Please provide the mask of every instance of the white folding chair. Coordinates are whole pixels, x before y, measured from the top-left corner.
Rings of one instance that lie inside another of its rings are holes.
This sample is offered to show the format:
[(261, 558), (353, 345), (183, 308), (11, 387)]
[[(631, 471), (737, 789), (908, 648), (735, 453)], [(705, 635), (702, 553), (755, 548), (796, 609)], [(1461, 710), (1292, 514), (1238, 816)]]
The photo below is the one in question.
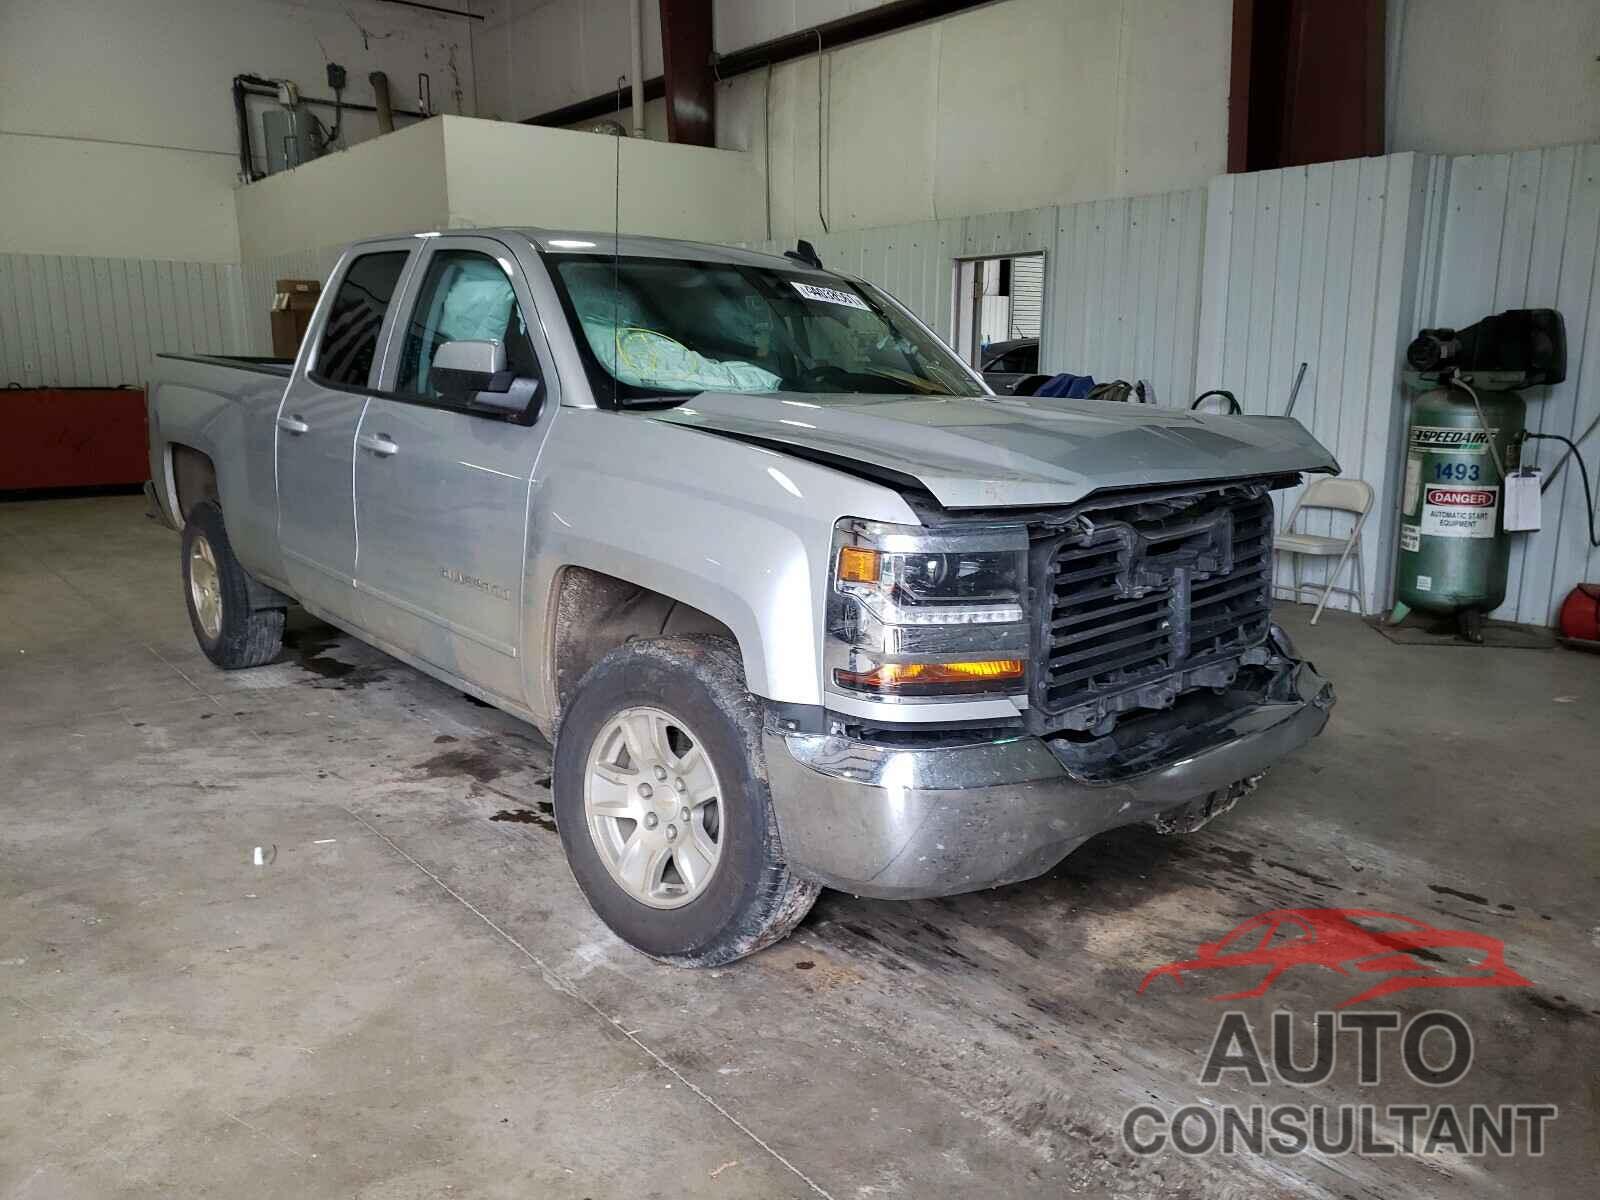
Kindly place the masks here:
[[(1317, 590), (1318, 584), (1301, 582), (1301, 560), (1302, 556), (1327, 557), (1337, 556), (1338, 560), (1321, 585), (1322, 593), (1311, 622), (1316, 625), (1331, 594), (1336, 592), (1354, 597), (1362, 616), (1366, 617), (1364, 576), (1360, 550), (1362, 528), (1374, 502), (1374, 489), (1366, 482), (1355, 479), (1319, 478), (1306, 487), (1285, 524), (1284, 531), (1274, 538), (1274, 551), (1292, 555), (1294, 601), (1298, 603), (1303, 589)], [(1326, 536), (1294, 531), (1296, 519), (1303, 509), (1324, 509), (1353, 514), (1352, 529), (1346, 537)], [(1336, 586), (1346, 564), (1354, 555), (1355, 589)]]

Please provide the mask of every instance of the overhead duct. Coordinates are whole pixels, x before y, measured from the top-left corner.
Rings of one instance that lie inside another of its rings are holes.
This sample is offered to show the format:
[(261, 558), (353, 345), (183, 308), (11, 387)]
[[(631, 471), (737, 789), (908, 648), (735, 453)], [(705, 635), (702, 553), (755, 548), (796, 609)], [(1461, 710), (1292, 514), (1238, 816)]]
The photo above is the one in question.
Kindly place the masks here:
[(394, 116), (387, 74), (379, 69), (369, 73), (369, 82), (373, 90), (376, 110), (376, 118), (380, 134), (390, 133), (395, 130)]

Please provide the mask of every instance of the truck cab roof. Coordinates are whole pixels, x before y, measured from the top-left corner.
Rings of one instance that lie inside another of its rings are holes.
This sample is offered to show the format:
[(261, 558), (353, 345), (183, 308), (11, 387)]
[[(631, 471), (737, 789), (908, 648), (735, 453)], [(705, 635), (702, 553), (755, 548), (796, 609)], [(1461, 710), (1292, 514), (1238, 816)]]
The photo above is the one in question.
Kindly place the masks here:
[(689, 261), (737, 264), (770, 268), (781, 266), (788, 269), (810, 268), (785, 257), (724, 245), (642, 235), (626, 234), (618, 238), (611, 232), (523, 227), (493, 226), (395, 234), (366, 238), (353, 243), (353, 247), (392, 241), (402, 237), (475, 236), (525, 240), (538, 250), (554, 254), (591, 252), (609, 256), (614, 251), (624, 257), (668, 258)]

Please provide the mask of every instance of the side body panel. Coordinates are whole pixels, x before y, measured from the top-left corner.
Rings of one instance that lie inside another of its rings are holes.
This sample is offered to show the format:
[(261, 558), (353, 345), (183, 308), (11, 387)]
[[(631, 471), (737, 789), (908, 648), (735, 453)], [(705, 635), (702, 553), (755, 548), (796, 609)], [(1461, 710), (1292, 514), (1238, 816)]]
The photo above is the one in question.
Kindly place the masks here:
[[(365, 386), (331, 386), (318, 376), (319, 345), (338, 291), (353, 261), (371, 253), (410, 252), (407, 270), (415, 259), (415, 240), (405, 239), (391, 242), (362, 244), (345, 253), (318, 302), (277, 421), (277, 532), (291, 594), (342, 618), (359, 622), (354, 585), (357, 538), (352, 476), (357, 428), (370, 397)], [(398, 307), (391, 302), (378, 333), (372, 368), (363, 384), (373, 383)], [(402, 272), (395, 299), (405, 285)]]
[[(526, 617), (528, 645), (546, 647), (559, 574), (565, 567), (583, 566), (650, 588), (708, 613), (731, 629), (740, 643), (749, 688), (757, 695), (783, 702), (820, 705), (824, 589), (835, 521), (844, 514), (913, 525), (917, 520), (898, 493), (825, 467), (685, 428), (669, 426), (638, 413), (567, 407), (561, 412), (535, 474), (532, 495)], [(554, 683), (546, 654), (530, 655), (529, 704), (546, 720), (556, 710)]]
[(280, 376), (210, 363), (163, 357), (152, 366), (149, 394), (150, 470), (157, 497), (171, 523), (180, 528), (183, 522), (172, 464), (174, 446), (185, 446), (208, 456), (214, 465), (231, 543), (242, 564), (261, 581), (283, 589), (287, 583), (275, 529), (277, 500), (273, 450), (276, 419), (287, 381)]
[[(407, 325), (435, 255), (456, 251), (494, 258), (510, 279), (542, 372), (540, 414), (532, 426), (377, 394), (369, 398), (356, 441), (354, 475), (359, 549), (355, 572), (359, 622), (379, 638), (500, 696), (526, 702), (522, 619), (530, 482), (541, 449), (559, 413), (559, 391), (550, 386), (556, 371), (534, 317), (533, 302), (510, 247), (487, 237), (445, 237), (432, 240), (395, 305), (400, 318), (384, 364), (380, 390), (392, 392), (407, 341)], [(539, 645), (529, 647), (538, 662)]]

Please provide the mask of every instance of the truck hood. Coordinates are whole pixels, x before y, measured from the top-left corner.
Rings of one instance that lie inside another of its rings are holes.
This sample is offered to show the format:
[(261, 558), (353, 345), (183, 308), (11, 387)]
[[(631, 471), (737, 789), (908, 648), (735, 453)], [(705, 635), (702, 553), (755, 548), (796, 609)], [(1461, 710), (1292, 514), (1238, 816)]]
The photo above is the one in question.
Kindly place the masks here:
[(1101, 489), (1235, 478), (1299, 471), (1338, 473), (1334, 457), (1293, 418), (1194, 414), (1180, 410), (1097, 401), (1026, 397), (995, 398), (793, 393), (748, 394), (704, 393), (677, 407), (651, 413), (654, 419), (875, 468), (916, 479), (946, 508), (1067, 505)]

